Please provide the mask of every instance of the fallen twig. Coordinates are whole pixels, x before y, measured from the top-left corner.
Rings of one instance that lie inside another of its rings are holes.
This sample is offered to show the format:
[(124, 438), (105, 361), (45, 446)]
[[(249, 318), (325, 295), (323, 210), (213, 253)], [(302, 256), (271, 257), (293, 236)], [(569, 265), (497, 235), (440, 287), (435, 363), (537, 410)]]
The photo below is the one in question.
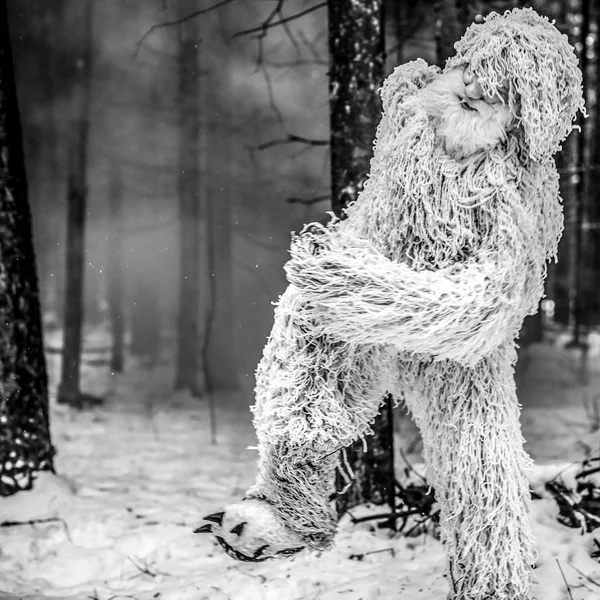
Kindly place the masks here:
[(560, 560), (556, 559), (557, 564), (561, 573), (563, 579), (567, 588), (568, 593), (571, 600), (573, 600), (573, 596), (568, 582), (567, 581), (559, 561)]

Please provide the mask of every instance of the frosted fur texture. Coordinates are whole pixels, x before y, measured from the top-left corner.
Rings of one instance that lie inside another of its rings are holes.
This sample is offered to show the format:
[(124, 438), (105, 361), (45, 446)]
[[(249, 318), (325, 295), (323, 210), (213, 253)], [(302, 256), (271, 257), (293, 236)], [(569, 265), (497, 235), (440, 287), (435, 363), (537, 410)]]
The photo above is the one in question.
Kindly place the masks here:
[[(577, 111), (582, 109), (581, 78), (573, 51), (553, 26), (529, 8), (489, 17), (484, 24), (473, 25), (456, 45), (457, 55), (448, 62), (441, 85), (438, 69), (418, 60), (397, 68), (381, 89), (384, 112), (378, 131), (368, 182), (344, 220), (309, 226), (294, 238), (286, 271), (290, 284), (276, 308), (275, 323), (257, 372), (255, 422), (259, 445), (259, 476), (248, 496), (265, 499), (289, 529), (314, 548), (327, 548), (335, 531), (335, 516), (329, 497), (335, 468), (346, 472), (336, 450), (367, 434), (386, 391), (406, 402), (423, 434), (425, 460), (442, 509), (441, 534), (447, 549), (450, 598), (477, 600), (531, 600), (531, 567), (535, 558), (528, 511), (529, 497), (526, 474), (531, 464), (523, 448), (513, 374), (515, 340), (524, 317), (535, 312), (542, 293), (547, 260), (555, 256), (563, 224), (556, 171), (552, 156), (570, 130)], [(453, 77), (469, 62), (486, 92), (493, 97), (501, 83), (508, 82), (507, 104), (462, 115), (455, 112), (460, 84)]]

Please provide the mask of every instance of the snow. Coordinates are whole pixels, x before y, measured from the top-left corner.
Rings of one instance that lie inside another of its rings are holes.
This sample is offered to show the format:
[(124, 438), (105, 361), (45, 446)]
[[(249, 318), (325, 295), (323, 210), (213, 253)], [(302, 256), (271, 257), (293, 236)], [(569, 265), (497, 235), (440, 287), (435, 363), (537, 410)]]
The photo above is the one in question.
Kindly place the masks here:
[[(444, 554), (440, 543), (430, 534), (407, 538), (377, 528), (372, 521), (354, 524), (345, 516), (333, 550), (322, 554), (303, 554), (287, 560), (252, 563), (236, 563), (219, 548), (210, 535), (194, 534), (193, 529), (202, 523), (202, 517), (239, 498), (254, 477), (256, 450), (246, 396), (218, 395), (213, 398), (217, 408), (217, 443), (212, 445), (207, 402), (171, 392), (172, 371), (166, 362), (154, 368), (129, 363), (125, 375), (112, 375), (96, 350), (83, 367), (84, 391), (106, 397), (105, 406), (81, 412), (57, 405), (54, 400), (58, 355), (48, 354), (52, 392), (51, 425), (58, 452), (56, 465), (60, 478), (42, 475), (33, 491), (0, 501), (0, 521), (27, 520), (59, 517), (55, 520), (0, 528), (0, 600), (60, 598), (66, 600), (166, 599), (171, 600), (298, 600), (445, 599), (448, 586), (443, 574)], [(538, 463), (531, 483), (542, 492), (544, 482), (558, 475), (567, 486), (574, 485), (575, 462), (600, 447), (600, 435), (591, 425), (583, 398), (598, 393), (600, 346), (594, 338), (585, 379), (581, 377), (578, 357), (562, 349), (562, 341), (531, 347), (526, 376), (519, 384), (524, 406), (523, 423), (528, 449)], [(539, 543), (536, 592), (538, 600), (600, 599), (600, 565), (589, 556), (593, 546), (592, 535), (564, 527), (556, 521), (557, 505), (547, 497), (534, 502), (535, 530)], [(402, 417), (398, 428), (407, 456), (418, 469), (419, 448), (412, 443), (410, 422)], [(94, 347), (108, 347), (102, 331), (85, 338), (89, 357)], [(355, 517), (382, 511), (378, 507), (360, 507), (352, 511)]]

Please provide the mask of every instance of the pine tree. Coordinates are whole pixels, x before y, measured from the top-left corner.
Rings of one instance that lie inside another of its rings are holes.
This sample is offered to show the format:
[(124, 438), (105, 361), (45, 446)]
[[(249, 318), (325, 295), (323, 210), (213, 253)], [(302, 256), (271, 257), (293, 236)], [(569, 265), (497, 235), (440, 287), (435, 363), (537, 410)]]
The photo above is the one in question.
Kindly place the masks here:
[(14, 79), (12, 53), (7, 23), (6, 4), (3, 0), (0, 4), (0, 325), (0, 351), (2, 355), (2, 367), (0, 371), (0, 496), (9, 496), (21, 490), (30, 488), (37, 472), (46, 470), (53, 471), (53, 451), (49, 430), (47, 381), (35, 260), (32, 238), (31, 219), (22, 145), (22, 135)]

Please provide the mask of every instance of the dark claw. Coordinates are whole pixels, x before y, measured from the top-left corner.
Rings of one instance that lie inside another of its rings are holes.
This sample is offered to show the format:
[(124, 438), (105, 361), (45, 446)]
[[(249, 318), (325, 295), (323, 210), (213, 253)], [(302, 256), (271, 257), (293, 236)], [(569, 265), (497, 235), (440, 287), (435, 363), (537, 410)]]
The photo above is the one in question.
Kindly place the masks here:
[(208, 524), (206, 524), (194, 530), (194, 533), (208, 533), (212, 532), (212, 525)]
[(224, 516), (224, 512), (218, 512), (220, 513), (215, 513), (204, 517), (204, 520), (206, 520), (214, 523), (219, 525), (219, 527), (222, 523), (222, 521)]
[(256, 559), (260, 557), (266, 549), (267, 548), (269, 547), (269, 544), (265, 544), (257, 549), (254, 554), (252, 559)]
[(260, 548), (255, 552), (254, 556), (250, 557), (236, 550), (228, 544), (223, 538), (219, 536), (215, 536), (217, 541), (224, 549), (229, 556), (237, 560), (247, 562), (260, 562), (265, 560), (269, 557), (261, 558), (260, 559), (260, 555), (268, 545), (264, 546)]
[(230, 529), (230, 533), (236, 534), (236, 535), (240, 536), (246, 523), (247, 522), (242, 522)]
[(278, 554), (285, 556), (289, 556), (297, 553), (305, 549), (303, 548), (305, 547), (297, 547), (295, 548), (290, 548), (282, 550), (277, 553)]

